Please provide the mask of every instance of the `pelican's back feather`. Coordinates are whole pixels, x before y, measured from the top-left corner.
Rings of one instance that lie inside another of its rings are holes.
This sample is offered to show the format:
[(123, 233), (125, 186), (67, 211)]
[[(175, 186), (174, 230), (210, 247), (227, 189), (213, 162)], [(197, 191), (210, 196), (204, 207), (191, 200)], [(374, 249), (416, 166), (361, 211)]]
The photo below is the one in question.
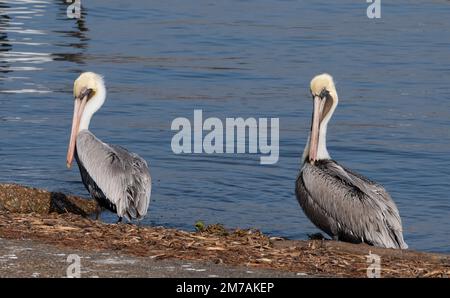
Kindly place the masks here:
[(305, 163), (297, 179), (296, 188), (296, 194), (300, 204), (311, 221), (328, 234), (345, 241), (354, 242), (365, 242), (377, 246), (392, 248), (408, 248), (407, 244), (403, 240), (401, 219), (397, 208), (390, 196), (382, 186), (341, 166), (332, 160), (320, 160), (313, 165)]
[[(140, 219), (146, 215), (150, 200), (151, 188), (151, 179), (146, 161), (137, 155), (128, 151), (122, 147), (103, 143), (87, 130), (83, 130), (78, 133), (77, 142), (76, 158), (82, 172), (83, 182), (95, 199), (106, 199), (112, 203), (119, 217), (125, 217), (129, 220), (134, 218)], [(104, 198), (100, 198), (103, 193)]]

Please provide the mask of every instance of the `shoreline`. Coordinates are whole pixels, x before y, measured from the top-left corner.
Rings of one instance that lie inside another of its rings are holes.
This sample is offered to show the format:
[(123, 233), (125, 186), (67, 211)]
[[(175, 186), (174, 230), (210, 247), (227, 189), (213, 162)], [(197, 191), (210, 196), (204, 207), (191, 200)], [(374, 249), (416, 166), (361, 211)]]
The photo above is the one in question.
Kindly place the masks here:
[[(87, 218), (95, 209), (95, 202), (73, 196), (12, 184), (0, 184), (0, 240), (18, 244), (22, 242), (52, 250), (76, 250), (83, 254), (107, 253), (126, 258), (136, 258), (158, 264), (158, 262), (174, 262), (178, 264), (197, 262), (211, 266), (211, 270), (217, 273), (223, 267), (228, 277), (239, 276), (246, 271), (261, 272), (261, 276), (271, 276), (266, 273), (276, 276), (367, 277), (368, 253), (380, 255), (381, 261), (381, 277), (450, 277), (450, 255), (434, 253), (379, 248), (361, 244), (353, 244), (328, 240), (288, 240), (276, 237), (269, 237), (255, 230), (229, 230), (220, 225), (208, 225), (203, 231), (191, 232), (161, 227), (142, 227), (126, 224), (108, 224)], [(133, 272), (133, 266), (121, 266), (129, 271), (123, 276), (156, 276), (145, 272)], [(52, 266), (43, 259), (41, 263), (34, 261), (41, 270)], [(0, 267), (0, 277), (6, 273)], [(39, 248), (34, 254), (39, 258)], [(234, 267), (237, 271), (226, 271)], [(28, 271), (24, 276), (32, 276)], [(186, 276), (181, 271), (178, 276)]]

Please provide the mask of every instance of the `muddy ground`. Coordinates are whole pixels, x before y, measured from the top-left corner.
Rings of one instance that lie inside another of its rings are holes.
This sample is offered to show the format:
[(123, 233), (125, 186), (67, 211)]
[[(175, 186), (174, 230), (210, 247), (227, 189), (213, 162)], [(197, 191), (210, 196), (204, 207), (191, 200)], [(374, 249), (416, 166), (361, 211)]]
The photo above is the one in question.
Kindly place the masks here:
[(381, 277), (450, 277), (450, 255), (417, 252), (409, 250), (398, 250), (377, 248), (362, 244), (358, 245), (325, 240), (292, 241), (276, 237), (270, 237), (254, 230), (229, 230), (219, 225), (206, 226), (195, 233), (161, 227), (141, 227), (125, 224), (108, 224), (87, 218), (96, 208), (90, 200), (9, 184), (0, 185), (0, 276), (64, 276), (67, 265), (67, 254), (76, 253), (82, 257), (84, 276), (94, 276), (191, 277), (208, 276), (243, 277), (278, 276), (282, 277), (305, 276), (344, 277), (367, 277), (368, 253), (380, 255)]

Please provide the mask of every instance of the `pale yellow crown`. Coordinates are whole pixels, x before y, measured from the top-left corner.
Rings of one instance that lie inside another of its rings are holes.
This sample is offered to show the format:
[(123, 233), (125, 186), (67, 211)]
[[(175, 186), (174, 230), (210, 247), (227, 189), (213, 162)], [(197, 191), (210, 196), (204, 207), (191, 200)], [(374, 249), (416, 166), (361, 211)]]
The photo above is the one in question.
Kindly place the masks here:
[(75, 97), (79, 96), (79, 95), (83, 89), (92, 89), (92, 92), (93, 90), (92, 96), (96, 93), (100, 86), (104, 84), (102, 76), (99, 75), (93, 72), (84, 72), (75, 80), (74, 85), (73, 91)]
[(335, 85), (332, 76), (326, 73), (315, 76), (311, 81), (310, 86), (311, 94), (314, 96), (319, 96), (324, 89), (325, 89), (331, 93), (335, 93)]

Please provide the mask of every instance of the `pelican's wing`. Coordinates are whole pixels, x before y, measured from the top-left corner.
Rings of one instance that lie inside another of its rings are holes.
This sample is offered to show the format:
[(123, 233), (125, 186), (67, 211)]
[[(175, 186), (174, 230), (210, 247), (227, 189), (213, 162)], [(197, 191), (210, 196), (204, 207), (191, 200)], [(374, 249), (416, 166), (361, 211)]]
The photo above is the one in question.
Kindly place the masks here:
[(403, 239), (401, 221), (397, 207), (390, 196), (382, 186), (348, 170), (331, 160), (317, 162), (315, 166), (305, 163), (299, 178), (303, 184), (305, 194), (308, 198), (309, 207), (314, 208), (328, 219), (331, 232), (342, 238), (358, 239), (379, 246), (394, 248), (408, 248)]
[(94, 181), (108, 199), (116, 205), (118, 216), (124, 216), (128, 219), (137, 218), (139, 219), (146, 215), (149, 203), (151, 190), (151, 179), (148, 168), (147, 163), (137, 155), (129, 152), (124, 148), (103, 143), (87, 130), (79, 132), (77, 139), (77, 155), (83, 166)]
[(127, 180), (127, 197), (130, 203), (128, 210), (129, 216), (139, 219), (146, 215), (150, 201), (151, 189), (151, 178), (147, 164), (145, 160), (136, 154), (128, 151), (122, 147), (114, 145), (109, 146), (114, 149), (117, 155), (123, 162), (126, 166)]

